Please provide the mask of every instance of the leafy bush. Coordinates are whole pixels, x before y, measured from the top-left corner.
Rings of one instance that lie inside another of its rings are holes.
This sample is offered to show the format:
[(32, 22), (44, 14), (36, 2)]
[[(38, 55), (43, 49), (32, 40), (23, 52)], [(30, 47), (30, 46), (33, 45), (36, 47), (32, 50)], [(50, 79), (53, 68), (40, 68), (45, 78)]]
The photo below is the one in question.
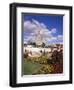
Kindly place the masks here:
[(54, 67), (51, 65), (42, 65), (42, 67), (37, 71), (32, 74), (49, 74), (53, 72), (54, 71)]

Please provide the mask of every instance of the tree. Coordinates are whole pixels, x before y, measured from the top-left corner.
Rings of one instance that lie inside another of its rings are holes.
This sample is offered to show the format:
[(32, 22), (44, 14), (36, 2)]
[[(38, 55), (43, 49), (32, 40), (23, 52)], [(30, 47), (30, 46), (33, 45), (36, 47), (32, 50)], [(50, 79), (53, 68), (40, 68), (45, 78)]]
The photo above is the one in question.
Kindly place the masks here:
[(45, 47), (45, 43), (42, 43), (42, 47), (44, 48)]
[(36, 43), (34, 42), (32, 42), (32, 45), (36, 47)]

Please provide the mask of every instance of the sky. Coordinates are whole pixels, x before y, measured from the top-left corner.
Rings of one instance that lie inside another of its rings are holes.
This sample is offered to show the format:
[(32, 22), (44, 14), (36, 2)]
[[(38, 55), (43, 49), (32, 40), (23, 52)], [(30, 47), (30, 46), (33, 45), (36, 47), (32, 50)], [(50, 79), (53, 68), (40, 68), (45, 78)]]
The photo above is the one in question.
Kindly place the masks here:
[(63, 43), (63, 16), (61, 15), (43, 15), (29, 14), (22, 14), (23, 24), (23, 37), (24, 43), (27, 43), (29, 40), (34, 41), (36, 41), (34, 39), (36, 38), (34, 38), (38, 33), (40, 30), (40, 33), (43, 37), (45, 39), (43, 39), (46, 44), (54, 44), (55, 42), (55, 44), (59, 43)]

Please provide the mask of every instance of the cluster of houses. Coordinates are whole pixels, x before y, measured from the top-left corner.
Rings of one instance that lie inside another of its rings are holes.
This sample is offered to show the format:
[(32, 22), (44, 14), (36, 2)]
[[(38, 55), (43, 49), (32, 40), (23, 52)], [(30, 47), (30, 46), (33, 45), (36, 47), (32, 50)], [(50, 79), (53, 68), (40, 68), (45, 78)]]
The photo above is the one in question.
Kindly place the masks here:
[(57, 52), (62, 51), (63, 51), (63, 45), (61, 44), (55, 44), (51, 45), (47, 46), (49, 47), (44, 47), (40, 46), (34, 47), (34, 45), (24, 45), (24, 49), (23, 50), (24, 54), (27, 53), (28, 53), (28, 56), (31, 57), (39, 57), (43, 54), (41, 53), (49, 54), (55, 51), (59, 51)]

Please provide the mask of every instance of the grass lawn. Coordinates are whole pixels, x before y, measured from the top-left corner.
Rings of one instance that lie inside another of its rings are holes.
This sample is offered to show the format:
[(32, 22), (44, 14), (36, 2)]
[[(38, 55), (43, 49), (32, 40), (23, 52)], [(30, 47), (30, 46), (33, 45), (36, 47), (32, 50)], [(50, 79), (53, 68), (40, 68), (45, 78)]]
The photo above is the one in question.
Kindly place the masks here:
[(26, 75), (31, 75), (42, 66), (38, 63), (33, 62), (31, 61), (25, 60), (24, 63), (24, 69), (23, 73)]

